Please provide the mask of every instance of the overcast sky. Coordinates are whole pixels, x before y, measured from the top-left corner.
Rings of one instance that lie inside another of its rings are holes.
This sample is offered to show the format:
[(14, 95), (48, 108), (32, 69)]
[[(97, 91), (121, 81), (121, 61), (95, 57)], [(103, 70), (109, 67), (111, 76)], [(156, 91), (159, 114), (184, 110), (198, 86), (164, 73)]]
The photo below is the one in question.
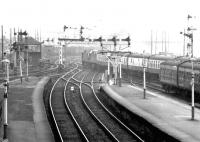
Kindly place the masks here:
[[(199, 44), (200, 35), (200, 9), (198, 0), (121, 0), (50, 0), (2, 0), (0, 11), (0, 25), (4, 25), (4, 28), (7, 34), (9, 33), (9, 28), (21, 28), (28, 31), (33, 37), (36, 30), (41, 31), (42, 37), (45, 38), (54, 36), (55, 34), (63, 31), (63, 25), (79, 28), (82, 25), (90, 29), (84, 31), (86, 36), (97, 37), (101, 35), (106, 36), (116, 35), (121, 36), (125, 36), (130, 35), (132, 40), (132, 47), (134, 51), (142, 52), (144, 50), (148, 52), (150, 51), (150, 44), (149, 44), (151, 32), (152, 31), (154, 40), (156, 40), (156, 34), (157, 36), (157, 41), (162, 41), (166, 34), (166, 38), (170, 43), (168, 46), (168, 51), (180, 54), (182, 53), (183, 41), (183, 37), (178, 33), (181, 31), (188, 25), (187, 18), (188, 13), (189, 14), (196, 17), (188, 24), (198, 29), (194, 33), (194, 50), (196, 56), (200, 56)], [(67, 34), (78, 34), (78, 30), (70, 30)], [(161, 44), (157, 45), (158, 51), (161, 47)]]

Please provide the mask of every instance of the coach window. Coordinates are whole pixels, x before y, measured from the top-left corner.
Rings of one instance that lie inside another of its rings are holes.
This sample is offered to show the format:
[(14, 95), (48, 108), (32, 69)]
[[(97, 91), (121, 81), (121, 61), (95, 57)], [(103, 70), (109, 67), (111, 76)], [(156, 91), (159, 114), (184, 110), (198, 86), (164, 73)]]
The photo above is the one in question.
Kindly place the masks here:
[(197, 76), (198, 80), (197, 82), (199, 85), (200, 81), (200, 75), (198, 73)]
[(198, 74), (195, 73), (195, 79), (194, 77), (195, 83), (198, 83)]
[(156, 61), (156, 69), (158, 69), (158, 61)]
[(191, 76), (190, 72), (186, 72), (186, 79), (188, 82), (191, 78)]
[(169, 79), (169, 71), (167, 67), (166, 72), (166, 77), (168, 81)]
[(155, 67), (157, 70), (157, 61), (155, 61)]
[(156, 69), (158, 69), (158, 61), (156, 61)]
[(157, 69), (159, 69), (159, 61), (157, 61)]
[(183, 71), (180, 71), (180, 80), (183, 80)]
[(164, 71), (163, 69), (162, 69), (161, 68), (160, 73), (161, 79)]
[(164, 72), (163, 73), (164, 78), (166, 81), (166, 68), (163, 68)]
[(150, 60), (150, 68), (152, 68), (152, 60)]
[(165, 80), (167, 80), (167, 69), (165, 67), (165, 74), (164, 72)]
[(171, 78), (171, 74), (169, 68), (167, 71), (167, 79), (170, 80)]

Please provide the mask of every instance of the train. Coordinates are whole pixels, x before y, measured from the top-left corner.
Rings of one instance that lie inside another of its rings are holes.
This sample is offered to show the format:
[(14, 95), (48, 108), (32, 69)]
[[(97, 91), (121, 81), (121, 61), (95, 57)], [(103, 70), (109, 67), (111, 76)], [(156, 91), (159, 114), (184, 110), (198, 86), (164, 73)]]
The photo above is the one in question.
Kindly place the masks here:
[[(146, 80), (150, 83), (154, 83), (161, 84), (163, 89), (167, 92), (174, 91), (180, 94), (187, 95), (191, 95), (191, 89), (192, 81), (191, 83), (192, 76), (192, 72), (194, 72), (194, 86), (195, 94), (200, 95), (200, 64), (197, 58), (193, 63), (193, 70), (192, 68), (191, 59), (188, 57), (184, 57), (182, 56), (178, 57), (174, 55), (170, 54), (162, 54), (164, 53), (156, 54), (145, 54), (126, 52), (118, 52), (116, 56), (120, 59), (122, 66), (122, 76), (133, 80), (133, 77), (137, 77), (142, 78), (144, 65), (146, 65)], [(82, 54), (82, 65), (85, 67), (89, 67), (101, 71), (105, 71), (107, 68), (107, 63), (108, 59), (107, 54), (106, 56), (107, 51), (95, 50), (91, 50), (89, 51), (84, 51)], [(112, 73), (112, 67), (111, 70)], [(112, 52), (111, 55), (112, 57)]]
[[(198, 59), (196, 61), (192, 61), (188, 58), (183, 58), (185, 59), (178, 60), (174, 60), (168, 61), (161, 63), (160, 68), (160, 82), (161, 82), (164, 89), (165, 90), (168, 92), (172, 90), (173, 90), (179, 93), (180, 94), (186, 95), (191, 94), (191, 87), (193, 82), (192, 81), (192, 75), (194, 79), (194, 92), (199, 95), (200, 93), (200, 63)], [(193, 62), (193, 68), (192, 66), (192, 62)]]

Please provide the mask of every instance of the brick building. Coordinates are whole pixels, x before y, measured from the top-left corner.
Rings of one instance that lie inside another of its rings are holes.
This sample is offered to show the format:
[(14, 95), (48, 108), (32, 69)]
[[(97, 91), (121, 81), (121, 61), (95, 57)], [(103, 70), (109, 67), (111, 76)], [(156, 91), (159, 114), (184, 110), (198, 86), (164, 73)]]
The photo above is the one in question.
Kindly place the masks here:
[(43, 44), (32, 37), (28, 36), (29, 37), (22, 38), (17, 42), (14, 43), (14, 45), (13, 49), (16, 51), (13, 56), (14, 61), (12, 62), (14, 62), (14, 66), (19, 64), (19, 50), (21, 56), (24, 60), (25, 63), (27, 61), (27, 57), (28, 57), (29, 65), (39, 65), (39, 62), (41, 58), (41, 45)]

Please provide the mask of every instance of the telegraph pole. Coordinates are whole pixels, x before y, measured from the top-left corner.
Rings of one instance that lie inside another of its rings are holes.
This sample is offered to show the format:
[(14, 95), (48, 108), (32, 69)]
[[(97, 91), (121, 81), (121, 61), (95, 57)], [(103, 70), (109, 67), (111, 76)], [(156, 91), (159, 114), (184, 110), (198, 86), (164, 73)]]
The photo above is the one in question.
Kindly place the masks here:
[(157, 51), (157, 32), (156, 30), (156, 34), (155, 47), (155, 55)]
[[(185, 56), (185, 36), (183, 36), (184, 40), (183, 38), (183, 56)], [(184, 30), (184, 35), (185, 33), (185, 28)]]
[(27, 32), (26, 31), (22, 32), (22, 29), (19, 33), (18, 31), (18, 35), (20, 39), (20, 42), (18, 43), (19, 55), (19, 59), (20, 69), (20, 73), (21, 85), (22, 83), (22, 76), (23, 78), (22, 73), (22, 63), (23, 57), (22, 59), (20, 52), (21, 54), (21, 50), (23, 45), (23, 37), (21, 36), (25, 35), (23, 36), (27, 36)]
[[(4, 58), (3, 52), (4, 53), (3, 51), (4, 45), (3, 39), (4, 41), (3, 34), (3, 25), (1, 26), (2, 32), (2, 62)], [(3, 61), (2, 63), (2, 71), (3, 69)]]
[[(167, 36), (165, 31), (165, 56), (167, 53)], [(169, 44), (169, 41), (168, 42)]]
[(151, 29), (151, 56), (153, 53), (153, 33)]

